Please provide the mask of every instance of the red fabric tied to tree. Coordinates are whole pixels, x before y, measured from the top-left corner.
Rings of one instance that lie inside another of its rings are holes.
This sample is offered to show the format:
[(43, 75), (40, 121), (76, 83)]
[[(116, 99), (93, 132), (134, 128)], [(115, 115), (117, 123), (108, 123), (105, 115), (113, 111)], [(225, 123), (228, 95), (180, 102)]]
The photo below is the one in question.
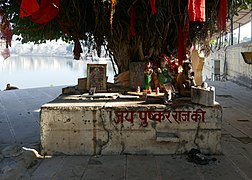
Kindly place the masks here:
[(205, 0), (188, 0), (188, 13), (190, 21), (197, 21), (204, 22), (205, 20)]
[(8, 46), (11, 46), (12, 36), (12, 32), (10, 22), (4, 17), (1, 24), (0, 25), (1, 27), (2, 25), (1, 32), (1, 38), (6, 40), (6, 48), (8, 48)]
[(181, 65), (182, 65), (184, 59), (185, 61), (187, 57), (186, 56), (186, 42), (188, 34), (187, 27), (189, 24), (188, 22), (187, 25), (184, 31), (182, 28), (184, 27), (182, 27), (182, 23), (181, 21), (178, 27), (178, 53), (177, 57), (178, 55), (178, 64)]
[(81, 46), (81, 45), (78, 39), (75, 39), (74, 42), (74, 47), (73, 52), (75, 61), (76, 60), (80, 60), (80, 56), (82, 55), (79, 55), (83, 52)]
[(219, 10), (218, 17), (218, 28), (224, 31), (226, 30), (226, 23), (227, 7), (227, 0), (220, 0)]
[(130, 33), (132, 37), (133, 35), (133, 37), (137, 35), (135, 31), (134, 24), (135, 22), (136, 10), (135, 6), (131, 6), (130, 9), (130, 13), (129, 11), (130, 15)]
[(39, 6), (37, 0), (22, 0), (20, 8), (20, 17), (24, 17), (31, 16), (31, 20), (36, 23), (41, 24), (45, 24), (49, 22), (58, 15), (59, 9), (60, 0), (42, 0)]
[(31, 20), (36, 23), (40, 24), (44, 24), (49, 22), (58, 15), (59, 9), (60, 0), (42, 0), (40, 4), (40, 8), (39, 10), (32, 14)]
[(1, 9), (0, 10), (0, 41), (0, 47), (2, 48), (2, 44), (4, 48), (2, 49), (0, 50), (2, 55), (4, 59), (6, 59), (10, 56), (10, 52), (8, 48), (8, 46), (11, 46), (12, 35), (12, 31), (10, 22), (7, 18), (7, 16), (5, 16), (5, 12)]
[(20, 8), (20, 18), (29, 16), (33, 14), (35, 12), (39, 10), (39, 8), (40, 8), (38, 3), (37, 0), (22, 0)]
[(12, 36), (13, 35), (12, 32), (11, 26), (10, 22), (5, 15), (5, 12), (4, 11), (0, 9), (0, 36), (1, 40), (3, 40), (6, 42), (6, 46), (4, 47), (8, 48), (8, 46), (11, 46)]
[(156, 14), (157, 10), (156, 12), (156, 5), (155, 7), (156, 0), (150, 0), (150, 4), (152, 12), (152, 15)]

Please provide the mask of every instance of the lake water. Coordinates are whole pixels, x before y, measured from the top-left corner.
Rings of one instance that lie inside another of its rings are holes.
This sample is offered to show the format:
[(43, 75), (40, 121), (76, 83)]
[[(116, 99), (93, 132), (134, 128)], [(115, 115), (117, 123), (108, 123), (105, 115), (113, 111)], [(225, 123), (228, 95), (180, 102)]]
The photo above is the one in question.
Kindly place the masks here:
[(30, 56), (12, 56), (4, 60), (0, 58), (0, 91), (6, 88), (6, 84), (10, 83), (12, 85), (16, 86), (21, 89), (30, 88), (42, 87), (57, 86), (68, 86), (77, 85), (78, 79), (79, 78), (87, 77), (87, 64), (107, 64), (107, 70), (108, 82), (113, 82), (113, 80), (115, 73), (113, 69), (112, 64), (110, 59), (91, 60), (81, 60), (77, 61), (70, 57), (52, 57)]

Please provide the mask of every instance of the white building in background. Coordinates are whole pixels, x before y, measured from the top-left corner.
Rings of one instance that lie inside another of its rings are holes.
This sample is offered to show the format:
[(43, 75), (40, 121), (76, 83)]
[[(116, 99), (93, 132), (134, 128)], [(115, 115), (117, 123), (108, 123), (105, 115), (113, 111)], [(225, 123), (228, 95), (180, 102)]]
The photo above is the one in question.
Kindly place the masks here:
[[(59, 40), (55, 40), (49, 41), (49, 40), (45, 43), (39, 44), (35, 44), (31, 42), (23, 44), (19, 41), (16, 41), (17, 36), (14, 36), (13, 39), (12, 46), (8, 49), (10, 49), (11, 56), (20, 55), (45, 56), (56, 56), (73, 57), (73, 52), (74, 44), (63, 42), (65, 41)], [(83, 52), (81, 56), (83, 60), (84, 59), (88, 59), (99, 60), (99, 58), (96, 50), (94, 49), (89, 50), (87, 46), (86, 48), (83, 43), (81, 43)], [(108, 54), (106, 54), (106, 51), (104, 46), (102, 46), (101, 49), (101, 58), (109, 58)]]
[(67, 43), (61, 40), (55, 41), (56, 40), (48, 41), (45, 43), (41, 44), (27, 43), (23, 44), (19, 41), (15, 41), (16, 38), (14, 36), (13, 40), (12, 45), (9, 49), (10, 49), (11, 55), (25, 55), (52, 56), (63, 56), (72, 55), (73, 45)]

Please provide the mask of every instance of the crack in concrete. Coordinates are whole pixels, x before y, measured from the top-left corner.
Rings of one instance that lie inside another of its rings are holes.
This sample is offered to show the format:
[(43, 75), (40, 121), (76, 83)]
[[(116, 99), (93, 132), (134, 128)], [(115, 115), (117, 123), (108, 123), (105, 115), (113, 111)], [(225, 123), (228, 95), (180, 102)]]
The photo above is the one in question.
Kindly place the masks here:
[[(105, 147), (109, 142), (111, 138), (110, 135), (110, 130), (107, 129), (105, 124), (105, 120), (104, 116), (105, 117), (104, 113), (105, 111), (104, 112), (105, 107), (103, 107), (100, 112), (100, 117), (102, 124), (102, 126), (107, 135), (106, 141), (103, 141), (99, 139), (98, 138), (97, 142), (99, 148), (98, 151), (98, 155), (101, 155), (102, 154), (102, 150), (106, 148)], [(109, 112), (110, 114), (110, 119), (112, 115), (111, 116), (111, 111)], [(101, 141), (98, 142), (98, 140), (99, 140)]]
[(120, 152), (120, 154), (121, 156), (124, 152), (126, 148), (125, 144), (122, 140), (121, 144), (122, 148)]
[(193, 142), (196, 146), (198, 150), (199, 148), (200, 150), (198, 143), (195, 141), (197, 140), (200, 128), (200, 121), (201, 123), (200, 119), (197, 124), (197, 128), (196, 131)]

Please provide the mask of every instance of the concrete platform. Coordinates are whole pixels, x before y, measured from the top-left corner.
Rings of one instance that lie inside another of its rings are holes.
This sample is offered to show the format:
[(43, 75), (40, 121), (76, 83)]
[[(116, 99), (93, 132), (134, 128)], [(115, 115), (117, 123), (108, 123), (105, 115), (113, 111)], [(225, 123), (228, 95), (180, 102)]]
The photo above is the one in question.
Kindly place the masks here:
[(162, 105), (162, 99), (152, 97), (148, 97), (147, 101), (139, 99), (133, 99), (129, 96), (117, 95), (117, 99), (115, 99), (116, 94), (112, 94), (108, 97), (109, 93), (98, 93), (93, 96), (79, 95), (62, 95), (53, 101), (42, 106), (41, 111), (41, 120), (40, 124), (41, 130), (41, 136), (42, 154), (53, 155), (59, 154), (76, 155), (91, 155), (136, 154), (144, 155), (149, 154), (155, 155), (180, 154), (188, 152), (193, 148), (198, 149), (203, 153), (212, 154), (221, 154), (221, 131), (222, 111), (221, 106), (217, 103), (211, 107), (191, 103), (190, 98), (178, 98), (168, 105)]
[[(39, 111), (41, 106), (57, 97), (61, 92), (61, 87), (44, 88), (7, 91), (0, 91), (0, 146), (1, 150), (0, 159), (0, 179), (30, 179), (34, 180), (43, 179), (83, 179), (87, 180), (96, 179), (127, 179), (131, 180), (142, 179), (158, 179), (162, 180), (171, 179), (197, 179), (238, 180), (242, 179), (247, 180), (252, 179), (252, 108), (251, 104), (252, 94), (252, 89), (241, 86), (228, 81), (224, 82), (208, 82), (208, 84), (216, 86), (216, 100), (223, 106), (222, 139), (222, 149), (223, 155), (215, 156), (209, 156), (218, 159), (211, 162), (207, 165), (200, 165), (187, 161), (187, 155), (147, 155), (128, 155), (106, 156), (70, 156), (42, 157), (38, 158), (29, 151), (24, 151), (17, 153), (19, 151), (10, 152), (13, 147), (24, 147), (34, 148), (40, 153)], [(8, 152), (8, 148), (4, 150), (5, 147), (10, 147)]]

